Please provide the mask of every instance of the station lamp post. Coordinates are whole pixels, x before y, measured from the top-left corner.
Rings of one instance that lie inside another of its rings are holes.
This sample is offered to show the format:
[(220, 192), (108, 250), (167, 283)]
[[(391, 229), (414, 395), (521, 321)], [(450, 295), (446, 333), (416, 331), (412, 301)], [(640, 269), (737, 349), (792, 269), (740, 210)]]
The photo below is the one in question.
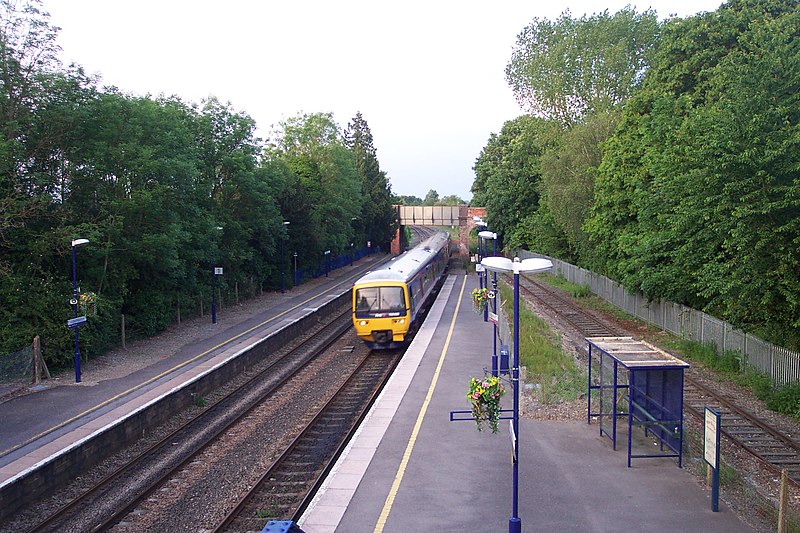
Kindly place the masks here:
[(299, 283), (297, 277), (297, 263), (298, 253), (295, 251), (293, 254), (294, 266), (293, 277), (294, 281), (294, 285), (297, 286)]
[[(493, 319), (494, 331), (494, 340), (492, 360), (492, 376), (496, 377), (499, 375), (497, 353), (497, 321)], [(494, 246), (492, 255), (496, 257), (497, 238), (497, 234), (489, 231), (482, 231), (477, 235), (485, 241), (490, 240), (494, 241)], [(496, 272), (493, 272), (492, 292), (495, 294), (495, 298), (492, 299), (493, 303), (493, 313), (497, 314), (497, 298), (496, 294), (497, 290), (497, 276)], [(488, 305), (484, 310), (484, 320), (488, 321)], [(487, 271), (486, 284), (487, 289), (489, 286), (488, 273)], [(487, 244), (486, 254), (488, 255), (488, 246)]]
[[(284, 237), (281, 233), (280, 240), (280, 254), (281, 276), (281, 294), (285, 293), (284, 268)], [(290, 221), (285, 221), (282, 223), (288, 230), (288, 225), (290, 225)]]
[(325, 252), (324, 250), (325, 268), (325, 273), (326, 277), (328, 277), (330, 268), (329, 267), (329, 257), (331, 252), (330, 250), (326, 250)]
[[(481, 290), (484, 288), (484, 268), (480, 265), (483, 257), (482, 241), (481, 234), (487, 225), (479, 216), (475, 222), (478, 229), (478, 247), (476, 271), (479, 278), (479, 286)], [(488, 289), (488, 282), (485, 287)], [(486, 321), (486, 316), (484, 316), (484, 321)]]
[(80, 354), (79, 349), (79, 326), (81, 323), (78, 318), (78, 296), (79, 298), (77, 283), (76, 248), (89, 244), (89, 240), (84, 238), (79, 238), (71, 241), (72, 274), (73, 286), (73, 298), (71, 302), (73, 306), (74, 316), (72, 324), (69, 321), (67, 325), (75, 330), (74, 337), (74, 355), (75, 377), (76, 384), (81, 382)]
[(552, 269), (552, 261), (541, 258), (531, 258), (520, 261), (518, 257), (512, 260), (502, 257), (487, 257), (481, 262), (485, 268), (495, 273), (513, 273), (514, 292), (513, 305), (513, 356), (512, 383), (514, 390), (512, 425), (513, 463), (513, 473), (512, 516), (509, 520), (509, 533), (521, 533), (521, 520), (518, 516), (518, 473), (519, 451), (519, 394), (520, 390), (519, 375), (520, 366), (519, 359), (519, 275), (525, 273), (540, 273)]
[[(216, 324), (217, 321), (216, 316), (216, 278), (218, 274), (218, 270), (215, 264), (215, 255), (217, 243), (217, 234), (224, 229), (220, 226), (216, 226), (213, 239), (211, 262), (212, 272), (212, 304), (211, 308), (212, 320), (212, 324)], [(219, 274), (222, 274), (221, 269), (219, 267)]]
[[(350, 266), (353, 266), (354, 260), (354, 242), (350, 242)], [(358, 219), (359, 221), (359, 217), (351, 217), (351, 228), (352, 228), (354, 224)], [(355, 235), (355, 230), (354, 233)]]

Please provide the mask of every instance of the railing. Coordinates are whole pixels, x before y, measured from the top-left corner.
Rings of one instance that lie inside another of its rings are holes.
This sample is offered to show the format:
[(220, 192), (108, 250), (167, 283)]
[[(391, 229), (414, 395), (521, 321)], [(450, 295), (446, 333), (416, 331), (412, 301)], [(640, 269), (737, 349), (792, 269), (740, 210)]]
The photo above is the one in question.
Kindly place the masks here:
[(590, 287), (593, 292), (624, 311), (660, 328), (692, 341), (713, 344), (719, 353), (730, 351), (740, 353), (742, 367), (750, 367), (771, 377), (773, 383), (779, 386), (800, 381), (800, 353), (776, 346), (735, 328), (729, 323), (697, 310), (668, 301), (653, 301), (638, 293), (632, 293), (620, 284), (606, 277), (557, 259), (519, 249), (516, 254), (522, 259), (533, 257), (545, 257), (553, 262), (554, 271), (573, 283)]

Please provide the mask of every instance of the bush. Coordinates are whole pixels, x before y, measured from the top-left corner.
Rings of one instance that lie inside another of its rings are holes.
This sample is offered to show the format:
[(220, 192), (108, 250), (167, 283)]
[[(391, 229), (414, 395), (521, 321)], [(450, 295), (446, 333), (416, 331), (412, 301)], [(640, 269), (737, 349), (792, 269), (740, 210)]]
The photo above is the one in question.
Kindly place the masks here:
[(791, 384), (783, 386), (774, 390), (766, 402), (768, 408), (777, 412), (800, 418), (800, 383)]

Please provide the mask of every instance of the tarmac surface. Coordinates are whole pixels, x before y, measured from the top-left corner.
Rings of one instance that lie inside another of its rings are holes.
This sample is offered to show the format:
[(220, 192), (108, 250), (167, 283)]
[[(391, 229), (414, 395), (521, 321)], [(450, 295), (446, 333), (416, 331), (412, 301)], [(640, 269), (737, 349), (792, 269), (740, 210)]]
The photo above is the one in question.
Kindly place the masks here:
[[(450, 421), (450, 411), (469, 409), (466, 394), (470, 377), (481, 377), (490, 365), (493, 326), (471, 311), (470, 291), (477, 286), (477, 276), (452, 273), (402, 362), (357, 434), (299, 523), (306, 533), (507, 531), (512, 513), (512, 452), (508, 421), (501, 421), (499, 434), (477, 431), (472, 421)], [(671, 459), (638, 459), (628, 468), (625, 447), (612, 451), (610, 439), (600, 436), (598, 426), (579, 422), (540, 421), (521, 418), (519, 442), (518, 515), (524, 531), (568, 532), (657, 531), (739, 532), (752, 530), (721, 503), (719, 513), (712, 512), (710, 494)], [(0, 469), (38, 448), (51, 445), (105, 412), (130, 409), (139, 392), (124, 394), (134, 388), (142, 393), (188, 371), (194, 362), (174, 371), (176, 363), (213, 357), (217, 351), (233, 349), (219, 343), (232, 332), (243, 333), (267, 321), (270, 327), (279, 327), (288, 308), (301, 310), (314, 305), (300, 286), (296, 295), (279, 300), (276, 305), (201, 342), (190, 344), (168, 360), (121, 378), (86, 387), (55, 387), (0, 403), (0, 450), (6, 450), (0, 460)], [(352, 283), (352, 279), (331, 277), (330, 284)], [(510, 387), (502, 407), (511, 406)], [(0, 484), (9, 477), (0, 474)], [(625, 433), (617, 437), (625, 443)]]

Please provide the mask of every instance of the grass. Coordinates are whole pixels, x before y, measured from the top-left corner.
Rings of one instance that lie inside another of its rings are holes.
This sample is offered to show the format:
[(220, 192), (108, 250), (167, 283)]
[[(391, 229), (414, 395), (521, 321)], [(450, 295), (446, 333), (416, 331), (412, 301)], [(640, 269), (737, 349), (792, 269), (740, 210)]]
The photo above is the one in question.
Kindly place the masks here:
[(586, 284), (582, 285), (578, 285), (567, 280), (563, 276), (559, 275), (544, 274), (540, 278), (540, 280), (556, 288), (558, 288), (566, 292), (576, 298), (587, 298), (593, 296), (590, 286)]
[[(561, 348), (560, 336), (551, 329), (547, 323), (521, 304), (520, 309), (520, 327), (519, 340), (520, 364), (527, 369), (526, 381), (541, 385), (535, 392), (537, 399), (546, 403), (574, 400), (586, 391), (586, 376), (576, 365), (574, 359)], [(503, 284), (499, 286), (506, 316), (513, 316), (513, 292), (507, 285)]]

